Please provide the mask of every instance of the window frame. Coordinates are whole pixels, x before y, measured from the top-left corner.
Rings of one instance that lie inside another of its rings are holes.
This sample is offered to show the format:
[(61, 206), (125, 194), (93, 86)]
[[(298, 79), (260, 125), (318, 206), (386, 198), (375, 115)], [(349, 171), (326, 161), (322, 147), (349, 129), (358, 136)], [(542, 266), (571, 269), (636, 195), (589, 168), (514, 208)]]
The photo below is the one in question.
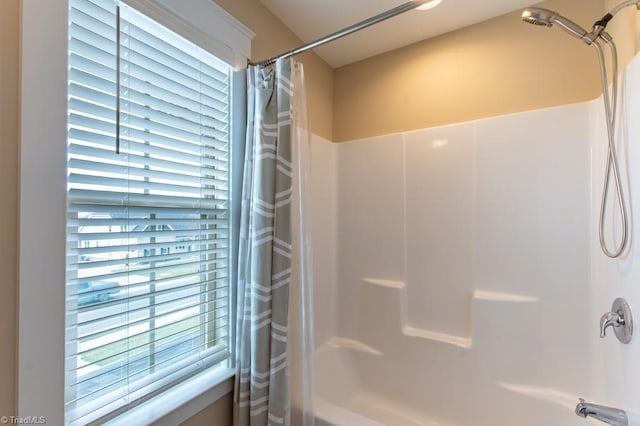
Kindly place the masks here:
[[(68, 5), (55, 0), (23, 0), (21, 20), (21, 66), (19, 248), (17, 402), (18, 417), (43, 416), (49, 424), (64, 424), (64, 405), (66, 217), (67, 107), (68, 67)], [(252, 32), (210, 0), (121, 0), (239, 69), (244, 68), (250, 55)], [(168, 407), (166, 399), (154, 406), (153, 399), (135, 409), (130, 415), (141, 416), (149, 421), (155, 421), (170, 413), (173, 419), (187, 419), (232, 389), (232, 371), (214, 377), (216, 383), (205, 389), (200, 376), (186, 381), (180, 391), (183, 397)], [(242, 93), (242, 73), (236, 73), (233, 80), (235, 89), (232, 116), (234, 159), (241, 158), (243, 146), (237, 139), (244, 125)], [(232, 183), (235, 191), (238, 184), (238, 170), (233, 170)], [(211, 384), (211, 372), (207, 371), (203, 375), (210, 374), (206, 383)], [(233, 290), (235, 280), (232, 275), (230, 282)]]

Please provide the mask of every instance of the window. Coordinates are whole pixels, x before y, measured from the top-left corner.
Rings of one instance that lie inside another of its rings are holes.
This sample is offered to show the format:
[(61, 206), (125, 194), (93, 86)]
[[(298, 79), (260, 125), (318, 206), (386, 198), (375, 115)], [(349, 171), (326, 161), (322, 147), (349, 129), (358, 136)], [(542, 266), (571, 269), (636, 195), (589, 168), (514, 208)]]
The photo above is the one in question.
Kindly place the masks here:
[(70, 0), (69, 16), (68, 184), (65, 375), (65, 422), (82, 425), (121, 412), (210, 367), (227, 362), (229, 356), (230, 165), (231, 66), (129, 7), (117, 8), (113, 1)]

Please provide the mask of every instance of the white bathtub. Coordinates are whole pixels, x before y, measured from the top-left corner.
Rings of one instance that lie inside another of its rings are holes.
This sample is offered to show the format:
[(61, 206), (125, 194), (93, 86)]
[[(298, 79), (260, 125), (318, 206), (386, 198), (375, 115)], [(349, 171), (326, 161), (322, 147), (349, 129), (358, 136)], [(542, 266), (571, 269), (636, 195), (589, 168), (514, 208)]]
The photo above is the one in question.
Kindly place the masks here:
[(447, 426), (451, 424), (445, 422), (430, 420), (423, 417), (419, 420), (410, 418), (404, 413), (399, 412), (384, 401), (377, 399), (377, 403), (382, 403), (383, 405), (374, 406), (372, 400), (365, 402), (368, 398), (364, 395), (360, 395), (358, 405), (357, 411), (316, 398), (314, 402), (316, 413), (316, 426)]
[[(580, 395), (569, 390), (558, 379), (557, 386), (549, 386), (550, 378), (538, 369), (540, 352), (521, 336), (523, 326), (534, 323), (541, 311), (539, 299), (519, 295), (479, 291), (474, 293), (472, 304), (474, 332), (468, 339), (412, 328), (402, 322), (402, 313), (389, 307), (395, 299), (400, 307), (402, 286), (381, 286), (368, 279), (362, 292), (371, 311), (385, 312), (376, 318), (367, 315), (369, 328), (361, 327), (361, 336), (367, 341), (337, 337), (331, 338), (316, 350), (316, 379), (315, 409), (318, 426), (541, 426), (584, 426), (584, 420), (574, 415), (574, 408)], [(511, 344), (508, 356), (502, 356), (497, 348)], [(376, 302), (385, 303), (386, 309), (376, 306)]]
[(380, 358), (383, 354), (357, 341), (347, 339), (333, 338), (316, 352), (316, 397), (314, 401), (314, 409), (316, 413), (316, 426), (453, 426), (454, 423), (435, 419), (428, 413), (404, 403), (396, 398), (367, 388), (361, 379), (362, 370), (358, 366), (366, 357)]
[(374, 420), (340, 406), (318, 398), (314, 399), (314, 407), (316, 414), (316, 426), (343, 426), (347, 425), (356, 426), (383, 426), (383, 424)]

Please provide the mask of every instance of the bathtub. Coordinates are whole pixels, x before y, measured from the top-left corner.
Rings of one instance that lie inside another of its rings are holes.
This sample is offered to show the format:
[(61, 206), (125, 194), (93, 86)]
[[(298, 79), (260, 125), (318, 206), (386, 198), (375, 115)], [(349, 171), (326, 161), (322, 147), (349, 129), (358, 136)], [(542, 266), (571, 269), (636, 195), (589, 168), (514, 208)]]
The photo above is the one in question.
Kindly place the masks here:
[[(444, 422), (423, 418), (419, 420), (407, 418), (405, 415), (388, 406), (384, 406), (384, 411), (379, 407), (371, 406), (372, 400), (365, 404), (369, 406), (370, 411), (364, 408), (361, 401), (360, 408), (356, 411), (317, 398), (314, 402), (316, 411), (316, 426), (444, 426), (450, 424)], [(367, 398), (362, 396), (358, 397), (362, 400)], [(384, 418), (380, 419), (381, 413)]]
[(378, 358), (383, 356), (382, 353), (355, 340), (340, 338), (333, 338), (319, 349), (316, 354), (316, 397), (313, 402), (316, 415), (316, 426), (447, 426), (455, 424), (434, 418), (428, 413), (372, 389), (367, 389), (360, 377), (361, 371), (357, 365), (370, 357)]
[[(472, 302), (474, 333), (468, 339), (410, 327), (402, 322), (402, 312), (394, 311), (388, 301), (394, 300), (394, 293), (402, 292), (402, 286), (379, 286), (374, 280), (366, 281), (367, 305), (372, 311), (382, 312), (375, 300), (386, 303), (385, 315), (378, 315), (378, 324), (369, 316), (369, 331), (361, 334), (363, 340), (333, 336), (315, 351), (316, 384), (314, 406), (317, 426), (584, 426), (584, 420), (573, 414), (580, 395), (567, 389), (559, 380), (557, 386), (548, 386), (549, 379), (546, 373), (534, 367), (540, 365), (533, 337), (529, 341), (521, 339), (521, 331), (528, 324), (533, 323), (541, 312), (540, 299), (521, 295), (475, 291)], [(517, 346), (511, 345), (504, 357), (496, 350), (500, 345), (519, 341)], [(395, 294), (400, 308), (402, 296)], [(509, 322), (499, 321), (500, 318), (510, 318)], [(384, 326), (385, 320), (394, 326)]]

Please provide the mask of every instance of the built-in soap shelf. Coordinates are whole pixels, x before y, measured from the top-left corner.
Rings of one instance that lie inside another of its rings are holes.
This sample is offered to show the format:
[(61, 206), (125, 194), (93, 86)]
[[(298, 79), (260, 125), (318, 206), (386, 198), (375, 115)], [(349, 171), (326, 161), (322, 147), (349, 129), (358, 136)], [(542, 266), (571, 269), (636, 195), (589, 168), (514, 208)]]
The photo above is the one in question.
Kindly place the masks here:
[[(412, 326), (408, 316), (408, 292), (404, 281), (373, 278), (363, 278), (362, 283), (365, 287), (364, 292), (369, 285), (371, 290), (375, 289), (392, 291), (397, 298), (397, 308), (389, 307), (389, 302), (394, 302), (386, 295), (378, 295), (378, 300), (373, 293), (360, 295), (364, 305), (361, 309), (369, 309), (373, 311), (366, 316), (367, 320), (379, 316), (380, 312), (385, 312), (385, 318), (381, 320), (378, 318), (379, 323), (376, 329), (382, 331), (389, 328), (390, 323), (396, 322), (399, 327), (401, 334), (408, 337), (438, 342), (466, 349), (472, 348), (473, 337), (449, 334)], [(508, 293), (485, 291), (478, 290), (473, 292), (472, 303), (474, 313), (472, 329), (477, 326), (478, 316), (483, 315), (478, 308), (478, 303), (501, 304), (539, 303), (539, 299), (531, 296)], [(376, 306), (366, 306), (371, 302)], [(388, 324), (382, 324), (384, 320)], [(396, 327), (391, 327), (396, 330)]]
[(514, 294), (508, 293), (503, 293), (484, 291), (474, 291), (473, 298), (475, 300), (482, 300), (492, 302), (517, 303), (530, 303), (537, 302), (540, 300), (534, 297)]
[(380, 351), (365, 344), (358, 340), (351, 339), (340, 337), (334, 336), (325, 343), (326, 346), (331, 348), (338, 349), (347, 349), (371, 355), (381, 356), (383, 353)]

